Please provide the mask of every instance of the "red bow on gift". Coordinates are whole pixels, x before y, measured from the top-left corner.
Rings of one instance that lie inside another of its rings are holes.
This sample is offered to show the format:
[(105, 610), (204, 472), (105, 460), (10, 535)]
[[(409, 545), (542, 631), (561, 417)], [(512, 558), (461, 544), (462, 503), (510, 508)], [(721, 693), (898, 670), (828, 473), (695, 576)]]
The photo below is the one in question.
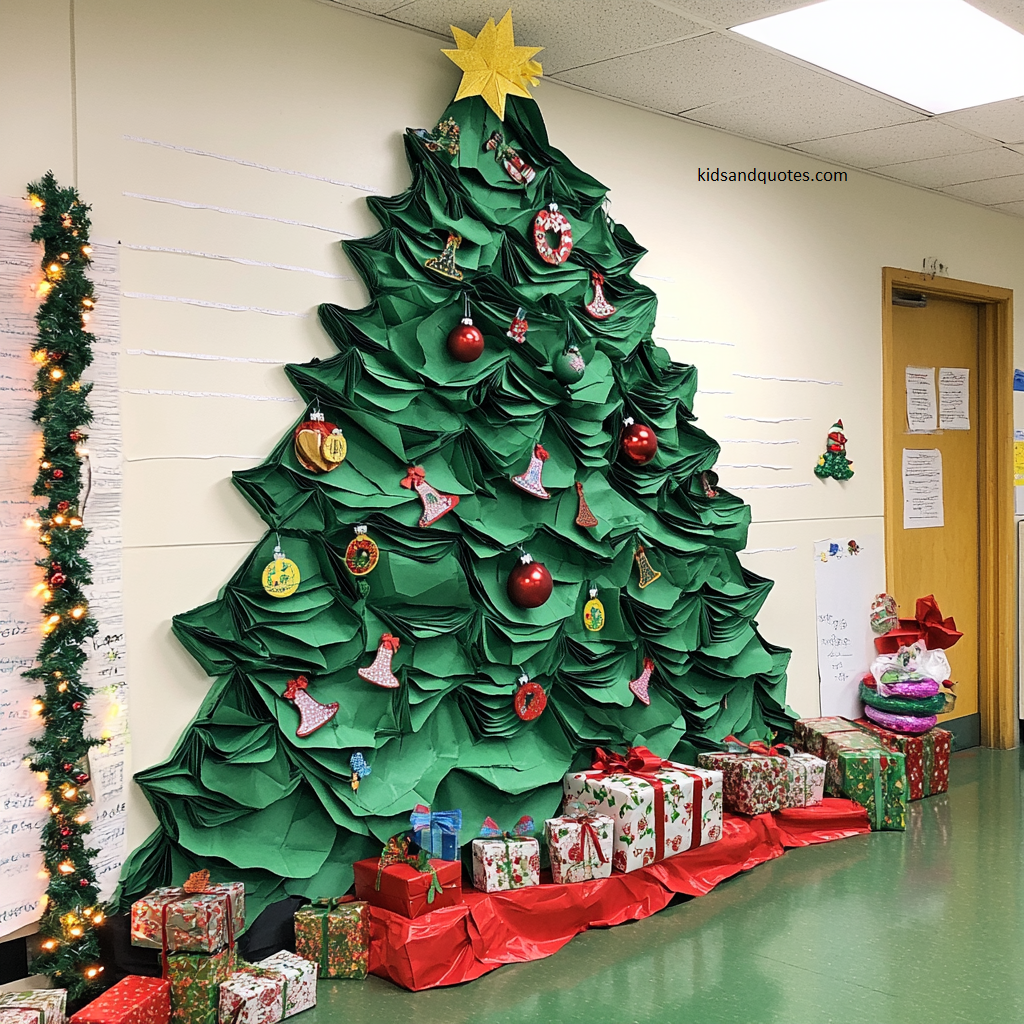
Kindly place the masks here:
[(729, 735), (722, 740), (723, 743), (736, 745), (743, 748), (751, 753), (766, 756), (790, 756), (793, 752), (791, 747), (784, 745), (769, 745), (761, 740), (756, 740), (748, 745), (733, 735)]
[(619, 771), (631, 774), (649, 773), (672, 764), (655, 754), (644, 746), (630, 747), (625, 755), (603, 749), (599, 747), (595, 749), (595, 758), (592, 765), (592, 770), (607, 772)]
[(896, 654), (900, 648), (909, 646), (918, 641), (923, 641), (929, 650), (947, 649), (955, 644), (963, 634), (957, 630), (952, 617), (943, 618), (933, 595), (917, 599), (916, 605), (916, 619), (899, 619), (897, 627), (880, 637), (875, 638), (876, 651), (881, 654)]
[(388, 633), (386, 633), (381, 635), (379, 647), (386, 647), (395, 653), (400, 647), (400, 639)]
[(308, 688), (308, 681), (305, 676), (300, 675), (297, 679), (289, 680), (284, 695), (284, 699), (294, 700), (300, 690), (304, 690)]

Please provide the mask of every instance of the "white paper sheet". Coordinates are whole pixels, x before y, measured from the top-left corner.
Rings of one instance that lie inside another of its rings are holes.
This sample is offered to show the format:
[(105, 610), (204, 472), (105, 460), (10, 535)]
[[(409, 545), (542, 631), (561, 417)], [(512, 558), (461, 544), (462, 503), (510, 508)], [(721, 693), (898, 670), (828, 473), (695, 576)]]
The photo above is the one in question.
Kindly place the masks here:
[(902, 449), (902, 474), (904, 505), (904, 529), (944, 527), (944, 507), (941, 451), (933, 449)]
[(939, 428), (946, 430), (970, 430), (969, 395), (969, 368), (940, 367), (939, 371), (938, 384), (939, 414)]
[(814, 546), (818, 661), (821, 716), (838, 715), (850, 718), (860, 717), (862, 709), (858, 694), (859, 680), (868, 669), (874, 655), (873, 638), (869, 623), (870, 607), (874, 596), (885, 589), (885, 575), (881, 536), (869, 536), (857, 541), (847, 537), (816, 542)]
[(906, 366), (905, 371), (906, 403), (907, 424), (909, 432), (932, 431), (938, 428), (935, 383), (935, 368)]
[[(29, 237), (37, 216), (24, 200), (0, 198), (0, 793), (0, 938), (38, 919), (46, 880), (42, 876), (41, 831), (47, 812), (40, 802), (44, 787), (27, 768), (30, 738), (41, 731), (41, 723), (30, 711), (39, 686), (20, 674), (33, 664), (40, 640), (40, 602), (32, 592), (42, 577), (34, 563), (42, 554), (37, 531), (25, 527), (42, 501), (30, 495), (36, 477), (39, 433), (30, 418), (36, 395), (32, 387), (36, 368), (29, 355), (34, 340), (40, 249)], [(123, 618), (121, 608), (121, 436), (117, 382), (119, 280), (117, 247), (93, 243), (92, 277), (98, 301), (91, 325), (96, 336), (93, 364), (85, 376), (95, 384), (90, 399), (95, 421), (88, 429), (92, 488), (82, 516), (91, 533), (87, 551), (97, 583), (85, 590), (101, 633), (92, 641), (83, 680), (104, 689), (94, 697), (91, 733), (111, 735), (110, 764), (100, 769), (105, 779), (120, 777), (120, 790), (115, 793), (109, 784), (94, 784), (97, 801), (89, 815), (98, 823), (87, 844), (100, 849), (98, 877), (104, 899), (112, 893), (125, 853), (124, 812), (126, 731)], [(120, 772), (111, 767), (120, 758)]]

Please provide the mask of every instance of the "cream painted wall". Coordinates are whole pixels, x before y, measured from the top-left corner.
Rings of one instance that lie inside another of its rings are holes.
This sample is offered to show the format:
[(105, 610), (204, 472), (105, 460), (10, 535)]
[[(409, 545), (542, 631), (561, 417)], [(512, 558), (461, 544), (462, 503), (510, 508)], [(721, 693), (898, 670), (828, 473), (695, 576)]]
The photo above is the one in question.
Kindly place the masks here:
[[(280, 367), (272, 363), (205, 361), (126, 354), (146, 349), (299, 362), (330, 352), (312, 312), (320, 300), (358, 307), (366, 298), (361, 282), (127, 247), (157, 245), (352, 275), (333, 232), (128, 197), (133, 192), (328, 226), (360, 237), (377, 229), (357, 189), (126, 140), (131, 135), (397, 192), (409, 182), (400, 135), (406, 126), (431, 126), (455, 90), (458, 74), (428, 37), (310, 0), (178, 0), (174, 3), (74, 0), (78, 185), (94, 209), (95, 235), (121, 241), (124, 291), (297, 312), (305, 318), (225, 310), (144, 298), (122, 299), (122, 386), (293, 398)], [(696, 409), (702, 426), (723, 442), (722, 463), (770, 463), (789, 469), (720, 469), (726, 486), (810, 483), (811, 487), (741, 491), (755, 511), (749, 547), (787, 549), (748, 554), (744, 563), (778, 582), (760, 618), (766, 637), (794, 647), (789, 701), (802, 714), (817, 711), (812, 542), (825, 536), (881, 536), (880, 282), (882, 265), (916, 268), (924, 255), (941, 257), (956, 277), (1024, 289), (1024, 222), (853, 171), (847, 183), (826, 185), (697, 183), (697, 167), (827, 170), (828, 165), (545, 83), (536, 92), (554, 144), (612, 188), (612, 211), (651, 252), (639, 268), (661, 297), (658, 335), (724, 343), (665, 342), (675, 358), (699, 365), (702, 391)], [(125, 446), (125, 583), (134, 768), (165, 758), (197, 707), (209, 683), (168, 632), (170, 615), (211, 599), (263, 530), (229, 482), (229, 471), (257, 462), (302, 410), (286, 402), (128, 394), (123, 395)], [(1, 29), (14, 62), (1, 69), (0, 112), (4, 132), (0, 190), (17, 196), (26, 179), (51, 166), (66, 180), (74, 163), (67, 0), (42, 8), (25, 0), (3, 0)], [(858, 475), (846, 485), (817, 482), (811, 471), (835, 417), (845, 422)], [(44, 29), (52, 31), (49, 59), (68, 74), (44, 80), (31, 53)], [(141, 841), (153, 820), (137, 791), (130, 807), (130, 843)], [(834, 385), (753, 380), (735, 373), (839, 381)], [(761, 423), (735, 417), (797, 417), (793, 422)], [(735, 444), (736, 440), (797, 440), (787, 445)]]

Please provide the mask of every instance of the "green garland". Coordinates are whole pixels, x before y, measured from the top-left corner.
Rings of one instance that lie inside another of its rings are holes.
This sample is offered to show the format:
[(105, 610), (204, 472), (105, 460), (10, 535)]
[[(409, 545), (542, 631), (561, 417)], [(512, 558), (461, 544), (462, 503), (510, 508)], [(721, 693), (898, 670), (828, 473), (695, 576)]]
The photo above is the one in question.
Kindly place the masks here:
[(42, 427), (42, 451), (33, 494), (45, 500), (37, 512), (40, 541), (47, 553), (36, 563), (44, 572), (43, 636), (35, 667), (24, 674), (44, 686), (33, 707), (45, 724), (43, 735), (32, 740), (31, 768), (46, 780), (46, 800), (52, 812), (43, 830), (42, 848), (49, 881), (40, 927), (41, 953), (33, 962), (33, 971), (50, 976), (56, 986), (67, 988), (73, 1003), (100, 985), (99, 944), (94, 928), (104, 920), (94, 870), (95, 851), (84, 844), (92, 826), (84, 814), (89, 805), (87, 752), (100, 741), (84, 735), (91, 689), (80, 678), (87, 655), (83, 643), (98, 631), (82, 588), (91, 583), (91, 565), (84, 556), (88, 535), (80, 510), (84, 432), (92, 417), (87, 400), (92, 385), (81, 381), (82, 373), (91, 362), (93, 336), (85, 328), (95, 303), (92, 285), (84, 273), (90, 262), (89, 211), (73, 188), (60, 188), (50, 172), (28, 186), (30, 203), (39, 211), (39, 224), (32, 230), (32, 240), (43, 242), (41, 304), (36, 316), (38, 334), (31, 353), (39, 367), (34, 386), (39, 396), (32, 417)]

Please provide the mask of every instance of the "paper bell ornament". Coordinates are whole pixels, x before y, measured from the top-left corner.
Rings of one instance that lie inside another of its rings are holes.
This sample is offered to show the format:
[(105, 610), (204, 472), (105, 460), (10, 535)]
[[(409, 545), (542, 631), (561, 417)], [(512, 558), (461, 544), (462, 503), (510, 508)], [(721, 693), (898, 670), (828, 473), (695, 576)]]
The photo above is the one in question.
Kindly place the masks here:
[(463, 237), (454, 233), (449, 233), (443, 252), (439, 256), (428, 258), (424, 264), (426, 268), (450, 280), (462, 281), (463, 275), (456, 265), (456, 251), (461, 244)]
[(544, 488), (541, 480), (543, 464), (550, 456), (540, 444), (536, 444), (527, 470), (524, 473), (510, 477), (513, 484), (522, 490), (538, 498), (549, 499), (550, 495)]
[(422, 466), (407, 467), (407, 476), (400, 482), (403, 487), (416, 490), (423, 504), (424, 511), (419, 520), (418, 526), (426, 528), (430, 526), (458, 505), (460, 500), (458, 496), (441, 494), (425, 480), (425, 472)]
[(393, 655), (400, 648), (400, 639), (385, 632), (381, 637), (374, 662), (368, 667), (358, 669), (357, 674), (362, 678), (384, 688), (399, 688), (400, 682), (391, 669)]
[(640, 675), (636, 679), (629, 681), (629, 688), (643, 704), (650, 705), (649, 684), (654, 668), (654, 663), (649, 657), (645, 657), (643, 661), (643, 669)]
[[(547, 208), (538, 212), (535, 218), (533, 228), (533, 239), (536, 250), (544, 261), (553, 265), (560, 265), (567, 260), (572, 250), (573, 242), (571, 224), (559, 210), (557, 203), (551, 203)], [(549, 233), (557, 237), (558, 241), (557, 247), (553, 246), (547, 237)]]
[(324, 414), (318, 409), (310, 413), (309, 418), (297, 426), (294, 433), (294, 447), (296, 458), (305, 469), (317, 473), (327, 473), (338, 467), (347, 455), (347, 443), (340, 428), (332, 423), (326, 422)]
[(609, 318), (617, 309), (605, 297), (603, 289), (604, 281), (603, 275), (596, 271), (591, 271), (590, 275), (595, 297), (590, 302), (585, 304), (586, 311), (593, 319), (602, 320)]
[(323, 704), (315, 700), (308, 692), (308, 679), (301, 675), (295, 679), (288, 681), (287, 688), (283, 695), (285, 699), (293, 701), (300, 714), (300, 722), (296, 732), (296, 737), (303, 738), (319, 729), (335, 716), (339, 708), (339, 703)]
[(578, 496), (578, 512), (575, 521), (577, 525), (586, 528), (592, 528), (599, 525), (598, 521), (590, 509), (585, 499), (583, 485), (578, 480), (575, 484)]
[(652, 567), (646, 555), (645, 549), (643, 545), (639, 545), (635, 550), (634, 555), (639, 571), (639, 580), (638, 585), (640, 589), (643, 589), (660, 578), (661, 574)]

